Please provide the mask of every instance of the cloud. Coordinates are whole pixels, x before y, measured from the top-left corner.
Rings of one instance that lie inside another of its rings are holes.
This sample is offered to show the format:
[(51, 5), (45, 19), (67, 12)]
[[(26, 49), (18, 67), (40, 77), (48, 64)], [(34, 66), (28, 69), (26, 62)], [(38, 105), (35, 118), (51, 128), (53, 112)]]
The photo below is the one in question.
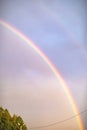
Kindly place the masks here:
[(11, 74), (12, 77), (12, 74), (16, 74), (16, 75), (25, 73), (26, 72), (32, 71), (32, 73), (36, 73), (42, 75), (44, 74), (49, 76), (53, 74), (53, 73), (47, 64), (48, 63), (45, 63), (43, 59), (42, 59), (40, 55), (38, 55), (36, 51), (14, 34), (5, 28), (3, 27), (1, 27), (0, 35), (1, 43), (1, 53), (0, 51), (1, 55), (0, 54), (1, 63), (0, 68), (2, 73), (5, 74), (3, 73), (7, 74), (5, 73)]
[[(42, 125), (57, 121), (63, 120), (69, 117), (74, 115), (71, 104), (68, 100), (67, 96), (64, 91), (64, 90), (55, 76), (47, 79), (46, 77), (39, 77), (41, 76), (34, 77), (30, 79), (26, 79), (26, 81), (21, 75), (21, 78), (16, 79), (18, 80), (12, 80), (4, 81), (3, 86), (2, 92), (0, 95), (1, 96), (2, 94), (2, 98), (0, 97), (2, 100), (1, 105), (6, 108), (8, 108), (11, 112), (12, 113), (17, 113), (17, 114), (22, 116), (23, 118), (27, 123), (27, 124), (31, 123), (30, 124), (29, 126), (40, 125)], [(63, 127), (68, 125), (66, 124)], [(74, 120), (75, 122), (77, 121), (75, 120)], [(59, 125), (58, 127), (60, 127)], [(77, 124), (76, 125), (77, 127)]]

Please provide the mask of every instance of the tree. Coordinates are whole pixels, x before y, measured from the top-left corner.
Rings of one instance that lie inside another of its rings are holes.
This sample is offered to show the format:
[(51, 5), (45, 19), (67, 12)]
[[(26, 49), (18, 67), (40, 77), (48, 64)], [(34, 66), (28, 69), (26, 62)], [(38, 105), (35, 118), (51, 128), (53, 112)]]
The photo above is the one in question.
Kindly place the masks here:
[(0, 107), (0, 130), (27, 130), (27, 128), (22, 118), (21, 117), (14, 114), (13, 117), (12, 117), (7, 109), (2, 109), (4, 108)]

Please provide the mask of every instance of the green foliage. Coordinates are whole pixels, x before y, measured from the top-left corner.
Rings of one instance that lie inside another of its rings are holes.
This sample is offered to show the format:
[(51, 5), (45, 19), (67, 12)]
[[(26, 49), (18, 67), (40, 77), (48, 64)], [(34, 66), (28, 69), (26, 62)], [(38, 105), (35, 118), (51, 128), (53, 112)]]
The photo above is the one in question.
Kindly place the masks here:
[(12, 116), (14, 117), (11, 116), (7, 109), (2, 109), (4, 108), (0, 107), (0, 130), (27, 130), (26, 124), (25, 126), (23, 119), (19, 116), (15, 115)]

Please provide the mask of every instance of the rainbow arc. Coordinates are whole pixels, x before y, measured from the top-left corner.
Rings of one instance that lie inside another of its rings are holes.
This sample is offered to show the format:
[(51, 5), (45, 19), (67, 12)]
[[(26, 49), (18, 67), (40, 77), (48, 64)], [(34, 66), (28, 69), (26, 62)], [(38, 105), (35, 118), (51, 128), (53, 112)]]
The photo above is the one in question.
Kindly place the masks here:
[[(10, 24), (1, 19), (0, 20), (0, 25), (1, 25), (13, 32), (15, 34), (24, 41), (25, 41), (26, 45), (27, 44), (37, 52), (38, 54), (50, 68), (52, 71), (56, 76), (63, 88), (69, 100), (69, 102), (70, 102), (72, 107), (75, 114), (76, 116), (79, 112), (74, 100), (73, 101), (73, 97), (72, 97), (70, 92), (69, 89), (68, 85), (67, 84), (63, 78), (60, 73), (47, 57), (39, 48), (39, 47), (36, 46), (34, 42), (33, 44), (33, 41), (32, 41), (18, 30)], [(84, 130), (83, 124), (80, 116), (79, 116), (75, 119), (77, 119), (78, 127), (79, 125), (79, 130)]]

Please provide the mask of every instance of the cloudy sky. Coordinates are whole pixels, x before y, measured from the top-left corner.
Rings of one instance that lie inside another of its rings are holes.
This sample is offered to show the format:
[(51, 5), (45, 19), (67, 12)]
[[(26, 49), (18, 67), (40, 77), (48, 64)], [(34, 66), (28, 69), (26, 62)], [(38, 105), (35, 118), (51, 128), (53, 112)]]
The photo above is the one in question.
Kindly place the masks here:
[[(87, 74), (87, 53), (86, 49), (85, 26), (86, 28), (85, 22), (86, 14), (85, 2), (81, 0), (61, 0), (63, 1), (57, 0), (54, 1), (50, 0), (25, 0), (27, 1), (21, 0), (17, 1), (5, 0), (0, 0), (0, 18), (8, 22), (14, 26), (18, 29), (36, 44), (47, 56), (60, 72), (67, 83), (72, 94), (79, 109), (79, 111), (83, 111), (86, 107), (86, 102), (87, 80), (86, 82)], [(43, 125), (51, 122), (52, 123), (56, 121), (62, 120), (69, 117), (73, 115), (72, 107), (68, 101), (67, 97), (59, 81), (58, 81), (53, 73), (47, 65), (36, 52), (15, 35), (8, 30), (4, 27), (0, 25), (0, 42), (1, 40), (0, 49), (0, 53), (1, 51), (0, 58), (1, 62), (0, 67), (1, 74), (0, 75), (1, 80), (0, 87), (1, 91), (0, 95), (2, 100), (1, 99), (1, 104), (5, 107), (9, 108), (12, 113), (22, 114), (27, 123), (33, 124), (30, 126), (41, 124)], [(71, 122), (69, 123), (68, 122), (64, 125), (56, 126), (51, 129), (56, 129), (60, 128), (60, 130), (65, 128), (67, 129), (67, 123), (70, 124), (68, 127), (68, 129), (71, 129)], [(75, 124), (76, 129), (72, 126), (73, 130), (77, 130), (76, 119), (72, 120)], [(82, 115), (83, 120), (86, 119)], [(65, 110), (62, 109), (66, 106)]]

